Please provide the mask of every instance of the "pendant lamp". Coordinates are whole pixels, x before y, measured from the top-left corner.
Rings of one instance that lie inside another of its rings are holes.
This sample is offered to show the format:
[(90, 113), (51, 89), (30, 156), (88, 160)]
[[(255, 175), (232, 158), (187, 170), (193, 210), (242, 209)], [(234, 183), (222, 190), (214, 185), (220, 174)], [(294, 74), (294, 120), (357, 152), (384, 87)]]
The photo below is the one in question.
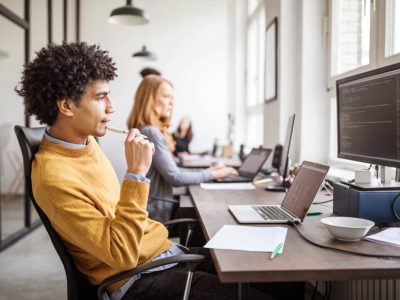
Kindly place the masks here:
[(157, 56), (152, 52), (148, 51), (145, 45), (143, 45), (142, 49), (140, 51), (136, 52), (131, 56), (134, 57), (140, 57), (149, 60), (157, 60)]
[(4, 58), (8, 58), (9, 56), (10, 55), (6, 52), (2, 50), (0, 50), (0, 59)]
[(108, 19), (109, 22), (113, 24), (134, 25), (141, 25), (146, 24), (150, 21), (149, 20), (145, 11), (139, 8), (133, 6), (131, 0), (127, 0), (126, 5), (115, 9), (112, 11)]

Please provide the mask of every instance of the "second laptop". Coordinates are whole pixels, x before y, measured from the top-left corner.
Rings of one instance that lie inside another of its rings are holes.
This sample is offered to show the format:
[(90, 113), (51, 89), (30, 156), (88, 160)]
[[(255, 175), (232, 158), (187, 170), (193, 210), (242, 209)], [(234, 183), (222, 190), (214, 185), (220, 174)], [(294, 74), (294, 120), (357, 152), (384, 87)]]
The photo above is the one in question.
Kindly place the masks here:
[(215, 181), (220, 182), (252, 182), (255, 177), (271, 153), (273, 149), (257, 148), (253, 148), (249, 155), (246, 158), (238, 170), (238, 175), (234, 175), (223, 178)]

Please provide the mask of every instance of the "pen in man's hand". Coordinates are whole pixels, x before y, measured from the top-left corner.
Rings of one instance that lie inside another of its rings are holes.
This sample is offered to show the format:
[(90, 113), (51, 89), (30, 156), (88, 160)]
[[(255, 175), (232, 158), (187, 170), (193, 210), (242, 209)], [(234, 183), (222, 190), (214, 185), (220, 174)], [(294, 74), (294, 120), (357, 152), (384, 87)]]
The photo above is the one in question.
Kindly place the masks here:
[[(126, 130), (125, 130), (110, 126), (105, 127), (110, 131), (118, 133), (127, 134), (130, 132)], [(143, 138), (143, 139), (147, 139), (148, 141), (148, 137), (142, 134), (137, 135)]]
[(283, 246), (283, 243), (279, 243), (272, 253), (270, 257), (271, 261), (272, 260), (277, 256), (278, 256), (279, 253)]

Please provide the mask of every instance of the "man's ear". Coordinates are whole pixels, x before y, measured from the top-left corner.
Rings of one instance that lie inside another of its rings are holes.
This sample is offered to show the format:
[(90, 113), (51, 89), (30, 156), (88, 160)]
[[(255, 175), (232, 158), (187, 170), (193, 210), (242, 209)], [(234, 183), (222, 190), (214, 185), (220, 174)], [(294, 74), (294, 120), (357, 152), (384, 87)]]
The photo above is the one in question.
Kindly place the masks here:
[(74, 105), (75, 107), (75, 103), (70, 99), (63, 99), (57, 101), (57, 105), (60, 113), (64, 115), (64, 116), (71, 117), (74, 115), (73, 110)]

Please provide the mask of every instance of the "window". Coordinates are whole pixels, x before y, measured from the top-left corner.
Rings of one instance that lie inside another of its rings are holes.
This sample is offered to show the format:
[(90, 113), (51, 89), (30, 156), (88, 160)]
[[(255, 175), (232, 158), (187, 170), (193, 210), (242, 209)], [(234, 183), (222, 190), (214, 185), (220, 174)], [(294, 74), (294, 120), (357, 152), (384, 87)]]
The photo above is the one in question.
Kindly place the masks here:
[(253, 146), (257, 146), (263, 143), (263, 120), (264, 98), (264, 71), (265, 49), (265, 32), (266, 28), (265, 11), (263, 2), (258, 3), (257, 9), (254, 5), (250, 5), (250, 2), (255, 2), (249, 0), (248, 4), (248, 9), (254, 10), (254, 13), (248, 17), (247, 24), (247, 36), (246, 59), (246, 64), (247, 68), (246, 73), (246, 90), (245, 113), (245, 122), (246, 126), (245, 135), (245, 144), (251, 147)]
[(370, 44), (370, 2), (361, 0), (332, 0), (332, 38), (331, 75), (334, 76), (365, 65), (369, 64)]
[(260, 2), (260, 0), (247, 0), (247, 16), (249, 16), (254, 13), (254, 12), (257, 8)]
[(328, 75), (329, 98), (331, 102), (330, 109), (330, 161), (339, 162), (337, 155), (337, 136), (336, 132), (337, 128), (336, 109), (336, 94), (335, 83), (338, 79), (362, 72), (398, 62), (400, 62), (400, 0), (330, 0), (330, 54), (329, 58), (330, 66), (330, 71)]
[(400, 0), (386, 0), (385, 34), (385, 57), (387, 57), (395, 54), (400, 53)]

